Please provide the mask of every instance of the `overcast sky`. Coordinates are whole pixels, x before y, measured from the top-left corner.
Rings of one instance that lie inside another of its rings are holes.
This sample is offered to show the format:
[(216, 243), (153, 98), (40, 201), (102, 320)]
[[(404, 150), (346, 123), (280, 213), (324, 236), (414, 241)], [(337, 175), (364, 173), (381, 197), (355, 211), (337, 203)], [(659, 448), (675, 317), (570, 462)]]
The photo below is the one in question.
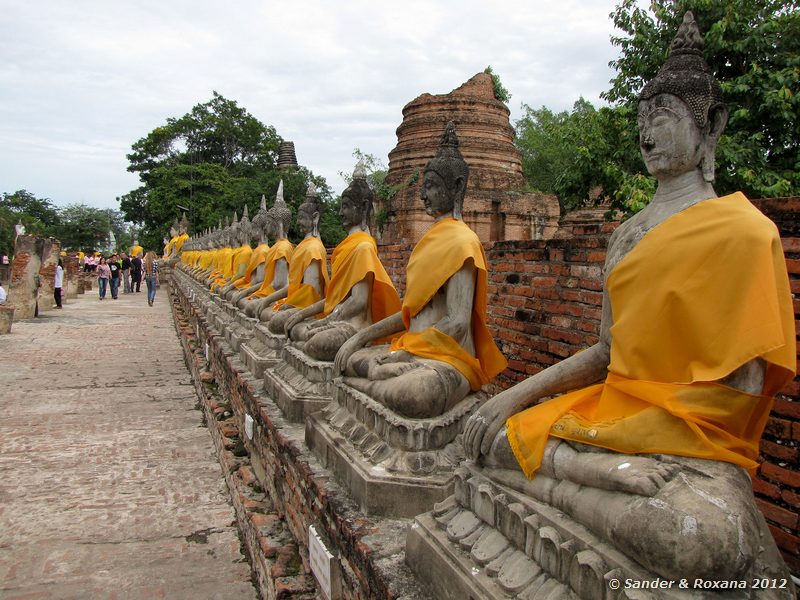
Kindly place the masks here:
[(298, 161), (326, 179), (337, 193), (345, 187), (337, 172), (352, 170), (356, 146), (388, 163), (387, 153), (394, 147), (404, 105), (422, 93), (447, 93), (490, 64), (511, 94), (512, 121), (520, 116), (520, 103), (567, 110), (580, 95), (597, 104), (613, 73), (607, 64), (617, 53), (609, 39), (615, 28), (608, 17), (615, 0), (535, 0), (384, 1), (224, 0), (0, 0), (0, 193), (23, 189), (61, 205), (83, 203), (98, 207), (118, 208), (115, 198), (139, 186), (138, 177), (125, 171), (131, 144), (171, 117), (178, 117), (211, 98), (214, 89), (296, 144)]

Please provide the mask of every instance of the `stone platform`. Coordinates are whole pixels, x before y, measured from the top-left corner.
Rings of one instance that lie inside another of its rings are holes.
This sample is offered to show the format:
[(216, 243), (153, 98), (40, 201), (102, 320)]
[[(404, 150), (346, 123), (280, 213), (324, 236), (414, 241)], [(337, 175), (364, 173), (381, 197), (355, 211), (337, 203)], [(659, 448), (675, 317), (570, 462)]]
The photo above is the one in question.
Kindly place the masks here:
[[(239, 354), (241, 359), (255, 378), (259, 379), (263, 378), (266, 371), (272, 367), (279, 361), (283, 347), (287, 340), (286, 336), (278, 335), (269, 331), (267, 327), (257, 319), (249, 319), (253, 322), (252, 335), (239, 344)], [(240, 316), (245, 314), (240, 311)]]
[(322, 411), (309, 415), (306, 420), (306, 444), (327, 468), (332, 470), (367, 514), (401, 517), (411, 517), (426, 511), (453, 492), (453, 469), (465, 458), (460, 434), (467, 418), (486, 398), (480, 393), (471, 395), (442, 416), (428, 419), (407, 419), (393, 412), (362, 393), (337, 380), (333, 384), (333, 399)]
[(333, 362), (313, 360), (300, 349), (291, 345), (286, 345), (282, 350), (279, 361), (275, 362), (270, 370), (264, 372), (264, 390), (278, 406), (290, 422), (302, 423), (306, 417), (328, 405), (331, 399), (333, 388)]

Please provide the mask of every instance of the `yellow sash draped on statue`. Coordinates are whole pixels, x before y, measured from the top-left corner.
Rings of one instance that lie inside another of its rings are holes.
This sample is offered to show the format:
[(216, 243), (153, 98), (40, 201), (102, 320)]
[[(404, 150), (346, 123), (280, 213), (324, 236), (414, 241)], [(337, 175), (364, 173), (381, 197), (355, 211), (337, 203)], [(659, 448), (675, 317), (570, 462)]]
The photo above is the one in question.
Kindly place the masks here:
[[(324, 295), (329, 282), (327, 259), (327, 252), (321, 240), (314, 236), (303, 239), (295, 248), (289, 268), (289, 281), (287, 298), (276, 301), (272, 309), (277, 312), (284, 305), (299, 308), (304, 308), (319, 301)], [(303, 282), (304, 274), (313, 261), (318, 261), (320, 273), (320, 281), (322, 288), (322, 296), (309, 284)]]
[(139, 245), (138, 245), (131, 247), (130, 256), (133, 257), (137, 257), (142, 255), (143, 251), (143, 247)]
[(203, 270), (208, 270), (212, 266), (214, 255), (212, 250), (206, 250), (201, 253), (201, 255), (198, 259), (198, 266)]
[(173, 252), (173, 248), (177, 240), (177, 236), (172, 238), (171, 238), (165, 246), (163, 252), (163, 258), (168, 258), (171, 254)]
[(331, 259), (331, 278), (326, 292), (325, 305), (323, 315), (327, 315), (348, 296), (353, 286), (361, 281), (369, 274), (373, 273), (373, 283), (370, 297), (371, 301), (371, 314), (373, 323), (399, 311), (401, 306), (401, 302), (392, 282), (377, 255), (377, 245), (373, 237), (368, 233), (360, 231), (349, 235), (334, 249)]
[(217, 279), (226, 276), (226, 273), (230, 274), (232, 266), (232, 259), (234, 251), (231, 247), (226, 247), (217, 250), (216, 253), (215, 264), (215, 268), (210, 277)]
[(274, 278), (277, 261), (283, 258), (290, 264), (294, 246), (286, 239), (277, 240), (274, 245), (270, 247), (265, 258), (265, 270), (263, 283), (259, 289), (248, 297), (251, 298), (262, 298), (270, 295), (276, 291), (272, 288), (271, 284)]
[(266, 255), (269, 249), (269, 244), (263, 243), (257, 246), (252, 252), (247, 266), (243, 275), (240, 279), (236, 281), (235, 286), (238, 289), (243, 289), (250, 286), (251, 279), (256, 270), (266, 259)]
[(173, 254), (176, 254), (181, 251), (183, 245), (189, 238), (188, 234), (184, 233), (177, 237), (173, 246)]
[[(757, 465), (759, 443), (774, 397), (794, 376), (796, 358), (794, 317), (785, 261), (777, 228), (740, 193), (700, 202), (671, 217), (652, 229), (611, 272), (606, 283), (613, 316), (610, 369), (605, 383), (563, 395), (514, 415), (506, 423), (510, 445), (525, 474), (531, 478), (539, 467), (548, 435), (627, 453), (659, 453), (726, 461), (754, 471)], [(753, 396), (715, 382), (756, 357), (766, 362), (766, 377), (762, 396)]]
[(230, 262), (230, 270), (214, 282), (211, 287), (213, 289), (227, 285), (234, 276), (238, 273), (240, 268), (244, 266), (245, 268), (249, 262), (253, 252), (253, 250), (249, 244), (245, 244), (234, 250)]
[(507, 362), (495, 343), (486, 326), (487, 294), (487, 265), (484, 250), (476, 234), (464, 222), (448, 217), (435, 223), (414, 248), (408, 263), (406, 293), (402, 307), (403, 321), (408, 329), (412, 318), (422, 310), (453, 275), (460, 270), (467, 260), (472, 260), (476, 269), (476, 278), (471, 321), (472, 332), (476, 355), (472, 356), (456, 340), (433, 327), (420, 332), (407, 332), (393, 341), (391, 350), (405, 350), (419, 357), (434, 359), (450, 364), (467, 378), (473, 391), (477, 390), (506, 368)]

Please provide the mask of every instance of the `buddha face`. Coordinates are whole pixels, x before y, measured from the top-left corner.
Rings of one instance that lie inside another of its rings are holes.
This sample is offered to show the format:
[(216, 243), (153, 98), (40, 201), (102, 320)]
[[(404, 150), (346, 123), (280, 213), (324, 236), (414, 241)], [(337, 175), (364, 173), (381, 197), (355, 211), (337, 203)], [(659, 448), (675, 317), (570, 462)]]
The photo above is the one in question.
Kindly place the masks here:
[(453, 211), (454, 205), (454, 200), (453, 196), (447, 187), (444, 180), (440, 175), (433, 171), (426, 171), (424, 174), (421, 195), (427, 213), (435, 218)]
[(306, 209), (302, 208), (298, 210), (297, 217), (297, 221), (298, 225), (305, 235), (313, 231), (316, 220), (318, 217), (318, 213), (313, 213)]
[(679, 98), (670, 94), (659, 94), (651, 98), (640, 102), (638, 110), (638, 124), (640, 136), (640, 147), (645, 164), (649, 173), (658, 179), (683, 174), (697, 169), (701, 162), (706, 148), (705, 139), (707, 134), (698, 127), (688, 106)]
[(342, 221), (342, 225), (347, 229), (361, 224), (363, 215), (363, 206), (354, 198), (353, 198), (348, 194), (343, 194), (342, 196), (339, 214)]

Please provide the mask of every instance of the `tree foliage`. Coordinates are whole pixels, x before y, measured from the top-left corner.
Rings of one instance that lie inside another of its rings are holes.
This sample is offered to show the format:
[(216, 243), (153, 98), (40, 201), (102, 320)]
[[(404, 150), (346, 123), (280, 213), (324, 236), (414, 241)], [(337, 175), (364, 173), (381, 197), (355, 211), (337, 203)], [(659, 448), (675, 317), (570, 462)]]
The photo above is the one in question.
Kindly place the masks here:
[(597, 109), (580, 99), (571, 112), (555, 113), (546, 108), (534, 110), (523, 104), (524, 115), (516, 124), (518, 146), (523, 154), (523, 168), (531, 188), (557, 194), (566, 210), (583, 205), (591, 198), (611, 199), (612, 206), (629, 214), (644, 207), (655, 189), (655, 181), (648, 176), (639, 155), (636, 116), (638, 95), (645, 82), (653, 78), (668, 56), (668, 49), (686, 10), (692, 10), (706, 41), (705, 58), (721, 85), (731, 116), (717, 150), (717, 191), (724, 194), (740, 189), (752, 198), (800, 194), (800, 101), (797, 96), (800, 80), (800, 14), (797, 0), (782, 2), (771, 0), (654, 0), (646, 10), (635, 0), (622, 0), (610, 16), (621, 33), (610, 41), (620, 49), (620, 56), (610, 64), (618, 71), (603, 97), (614, 104)]
[(59, 215), (58, 211), (49, 199), (42, 199), (23, 189), (12, 193), (4, 192), (0, 201), (0, 253), (10, 256), (12, 255), (15, 232), (14, 226), (20, 221), (25, 227), (27, 233), (48, 236), (54, 236), (53, 227), (59, 223)]
[(508, 104), (512, 96), (508, 89), (503, 85), (499, 76), (493, 70), (491, 66), (487, 66), (483, 73), (491, 74), (493, 85), (495, 98), (500, 101)]
[(71, 204), (59, 210), (60, 222), (54, 229), (54, 236), (60, 240), (63, 248), (74, 250), (98, 250), (106, 247), (110, 231), (114, 231), (118, 247), (123, 248), (119, 235), (112, 224), (112, 216), (118, 220), (118, 226), (124, 227), (121, 217), (117, 211), (90, 207), (84, 204)]
[[(187, 115), (170, 119), (133, 144), (128, 170), (138, 174), (143, 185), (120, 198), (120, 206), (126, 220), (141, 224), (138, 241), (149, 249), (161, 248), (163, 238), (168, 236), (169, 229), (185, 206), (192, 231), (199, 231), (213, 226), (237, 210), (240, 216), (246, 203), (251, 215), (257, 211), (262, 193), (272, 202), (280, 180), (284, 179), (284, 197), (293, 210), (303, 201), (309, 180), (315, 181), (323, 201), (329, 200), (330, 192), (324, 180), (305, 169), (278, 169), (276, 165), (280, 138), (273, 127), (265, 125), (236, 103), (214, 92), (211, 101), (196, 105)], [(299, 234), (293, 224), (289, 237), (297, 238)]]

